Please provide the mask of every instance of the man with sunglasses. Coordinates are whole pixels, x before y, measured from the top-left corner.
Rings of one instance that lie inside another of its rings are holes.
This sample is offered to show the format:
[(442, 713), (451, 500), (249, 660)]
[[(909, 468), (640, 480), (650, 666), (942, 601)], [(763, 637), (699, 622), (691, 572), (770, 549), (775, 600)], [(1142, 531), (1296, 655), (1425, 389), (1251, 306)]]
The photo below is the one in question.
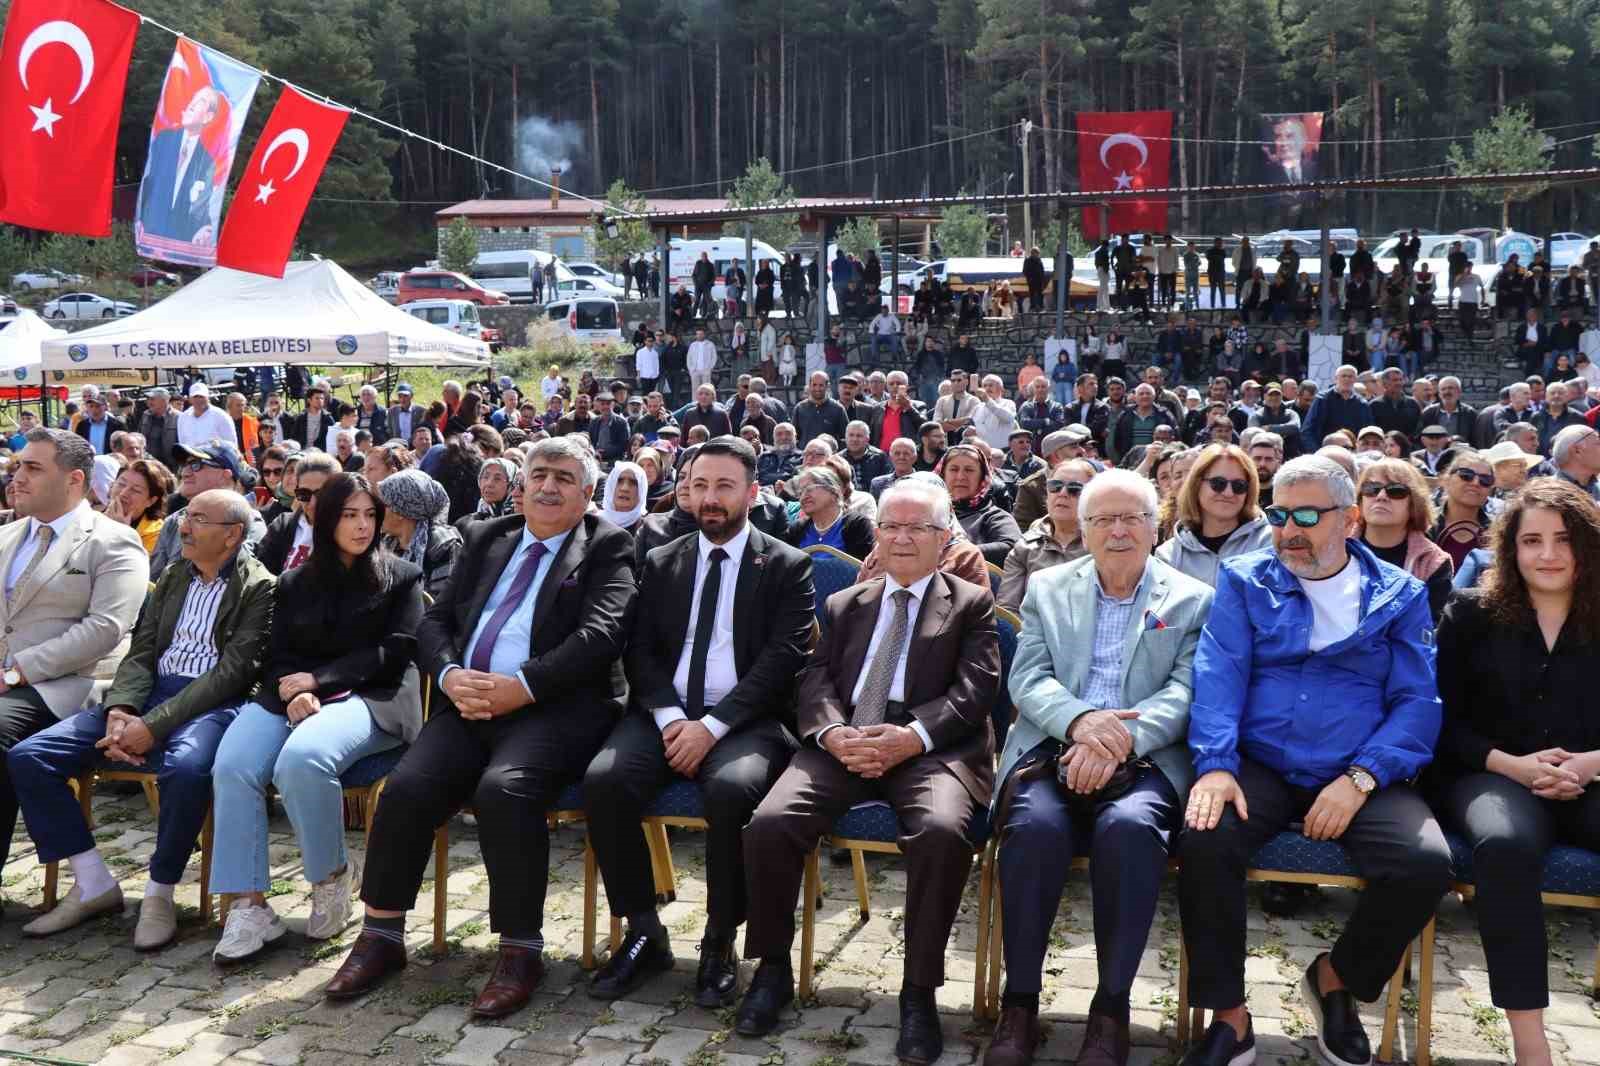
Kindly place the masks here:
[[(173, 453), (178, 465), (179, 491), (185, 500), (192, 500), (205, 491), (224, 489), (243, 494), (244, 461), (236, 447), (230, 441), (213, 439), (207, 443), (174, 446)], [(187, 508), (170, 513), (165, 520), (150, 559), (151, 580), (158, 581), (169, 565), (179, 560), (182, 554), (180, 527)], [(259, 513), (253, 507), (245, 532), (243, 551), (253, 551), (266, 535), (267, 525)]]
[(315, 497), (328, 479), (342, 471), (338, 461), (324, 452), (304, 452), (297, 469), (293, 509), (274, 519), (256, 550), (257, 557), (273, 575), (278, 576), (303, 564), (309, 557), (313, 538), (312, 529), (315, 519)]
[(1245, 999), (1246, 870), (1254, 853), (1279, 832), (1295, 825), (1308, 840), (1341, 843), (1368, 882), (1332, 951), (1318, 956), (1304, 973), (1300, 996), (1317, 1024), (1319, 1050), (1329, 1066), (1366, 1066), (1373, 1058), (1356, 1002), (1376, 1000), (1409, 945), (1431, 918), (1452, 874), (1449, 850), (1435, 816), (1407, 782), (1432, 760), (1441, 722), (1432, 619), (1423, 583), (1379, 559), (1353, 535), (1358, 514), (1353, 480), (1340, 464), (1315, 454), (1285, 463), (1274, 479), (1274, 505), (1266, 509), (1275, 547), (1227, 561), (1219, 569), (1213, 610), (1196, 652), (1188, 737), (1197, 779), (1189, 795), (1180, 854), (1180, 903), (1190, 964), (1189, 999), (1216, 1016), (1203, 1041), (1185, 1056), (1184, 1066), (1226, 1066), (1254, 1052), (1255, 1038)]
[(1067, 460), (1085, 457), (1085, 447), (1092, 442), (1092, 432), (1088, 426), (1076, 422), (1045, 436), (1041, 446), (1041, 453), (1046, 468), (1019, 480), (1013, 511), (1013, 516), (1021, 529), (1026, 530), (1038, 519), (1047, 513), (1048, 498), (1046, 484), (1049, 472)]

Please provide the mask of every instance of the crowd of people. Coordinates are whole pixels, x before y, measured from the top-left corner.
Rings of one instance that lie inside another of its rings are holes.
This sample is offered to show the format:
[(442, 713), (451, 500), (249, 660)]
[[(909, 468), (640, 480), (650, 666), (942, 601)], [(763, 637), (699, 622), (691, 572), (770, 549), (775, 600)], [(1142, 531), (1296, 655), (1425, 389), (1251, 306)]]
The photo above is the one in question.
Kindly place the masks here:
[[(1375, 999), (1451, 881), (1447, 828), (1470, 843), (1494, 1003), (1508, 1013), (1519, 1063), (1549, 1063), (1540, 857), (1555, 841), (1600, 850), (1600, 720), (1580, 693), (1600, 662), (1600, 444), (1595, 397), (1571, 381), (1519, 383), (1483, 412), (1462, 404), (1460, 383), (1341, 365), (1327, 393), (1304, 381), (1216, 374), (1199, 395), (1151, 364), (1132, 382), (1105, 362), (1075, 374), (1065, 401), (1042, 369), (1016, 382), (954, 366), (915, 399), (908, 373), (812, 372), (792, 406), (748, 374), (724, 398), (708, 374), (676, 409), (652, 383), (540, 380), (449, 383), (428, 407), (403, 383), (387, 408), (369, 386), (346, 405), (314, 378), (299, 412), (190, 386), (182, 404), (153, 389), (112, 422), (120, 398), (85, 389), (70, 427), (24, 426), (6, 454), (0, 697), (0, 820), (7, 843), (19, 807), (42, 862), (66, 861), (74, 887), (23, 932), (51, 936), (125, 905), (69, 784), (105, 760), (155, 771), (163, 802), (133, 944), (154, 952), (177, 935), (173, 893), (210, 810), (220, 819), (210, 889), (235, 897), (213, 954), (220, 964), (250, 960), (286, 933), (271, 905), (266, 790), (275, 786), (294, 829), (313, 896), (307, 936), (336, 937), (364, 903), (361, 931), (325, 995), (360, 997), (406, 965), (405, 932), (440, 824), (470, 806), (488, 874), (498, 964), (471, 1007), (483, 1019), (518, 1011), (541, 982), (549, 810), (566, 787), (581, 783), (587, 830), (623, 940), (588, 986), (599, 999), (623, 998), (674, 965), (640, 818), (665, 784), (688, 779), (704, 797), (706, 910), (694, 999), (735, 1013), (741, 1034), (770, 1033), (795, 995), (790, 956), (805, 858), (843, 812), (869, 798), (895, 808), (908, 873), (899, 1057), (931, 1063), (943, 1050), (935, 997), (984, 811), (997, 829), (1007, 984), (988, 1066), (1029, 1063), (1039, 1044), (1041, 968), (1071, 860), (1093, 853), (1097, 986), (1079, 1062), (1120, 1066), (1129, 1060), (1129, 996), (1169, 860), (1176, 856), (1193, 1003), (1217, 1013), (1187, 1066), (1235, 1066), (1254, 1054), (1244, 993), (1247, 865), (1261, 844), (1286, 827), (1346, 846), (1368, 884), (1336, 944), (1307, 968), (1302, 993), (1331, 1066), (1366, 1066), (1372, 1056), (1356, 1003)], [(345, 849), (339, 776), (363, 758), (402, 751), (377, 807), (363, 870)], [(996, 604), (1023, 619), (1008, 686), (1018, 717), (999, 748), (989, 718), (1001, 683)], [(814, 546), (857, 559), (859, 583), (829, 598), (815, 638)], [(741, 993), (737, 938), (755, 973)], [(424, 722), (420, 678), (438, 690)]]

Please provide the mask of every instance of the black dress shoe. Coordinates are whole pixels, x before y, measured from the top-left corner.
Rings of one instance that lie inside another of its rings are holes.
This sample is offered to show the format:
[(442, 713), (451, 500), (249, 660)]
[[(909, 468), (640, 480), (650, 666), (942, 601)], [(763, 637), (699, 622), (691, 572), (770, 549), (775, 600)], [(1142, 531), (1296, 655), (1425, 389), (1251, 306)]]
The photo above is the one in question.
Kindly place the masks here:
[(1318, 964), (1323, 956), (1319, 956), (1306, 970), (1302, 984), (1302, 999), (1316, 1019), (1318, 1034), (1317, 1042), (1320, 1053), (1331, 1066), (1370, 1066), (1372, 1056), (1369, 1039), (1360, 1019), (1357, 1000), (1349, 991), (1342, 989), (1324, 994), (1320, 993), (1317, 975)]
[(1263, 886), (1261, 897), (1262, 909), (1275, 917), (1286, 918), (1294, 917), (1317, 896), (1316, 886), (1292, 883), (1270, 882)]
[(933, 991), (929, 989), (903, 989), (899, 996), (900, 1020), (900, 1035), (895, 1047), (896, 1056), (902, 1061), (917, 1066), (924, 1066), (937, 1060), (942, 1054), (943, 1046), (942, 1033)]
[(670, 970), (675, 962), (665, 935), (658, 941), (650, 936), (635, 933), (629, 929), (618, 949), (596, 973), (589, 986), (590, 997), (608, 1000), (624, 997), (654, 975)]
[(738, 980), (738, 965), (733, 938), (716, 938), (708, 936), (700, 943), (700, 957), (696, 981), (695, 1004), (703, 1008), (714, 1010), (731, 1005), (736, 997)]
[(1255, 1061), (1256, 1053), (1253, 1025), (1248, 1025), (1245, 1036), (1240, 1040), (1231, 1024), (1225, 1021), (1219, 1020), (1212, 1022), (1200, 1044), (1190, 1049), (1180, 1062), (1180, 1066), (1250, 1066)]
[(736, 1030), (740, 1035), (754, 1037), (766, 1036), (776, 1028), (783, 1010), (794, 999), (794, 981), (789, 966), (773, 964), (763, 961), (757, 968), (737, 1015)]

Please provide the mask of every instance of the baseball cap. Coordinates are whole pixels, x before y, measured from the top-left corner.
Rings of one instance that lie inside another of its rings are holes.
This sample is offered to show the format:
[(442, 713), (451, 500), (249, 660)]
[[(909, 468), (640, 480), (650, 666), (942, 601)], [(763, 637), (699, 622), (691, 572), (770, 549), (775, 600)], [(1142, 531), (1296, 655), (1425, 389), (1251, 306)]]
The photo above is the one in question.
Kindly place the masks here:
[(209, 398), (211, 393), (209, 387), (204, 381), (196, 381), (189, 387), (188, 394), (189, 397), (203, 396)]
[(395, 391), (397, 395), (413, 395), (413, 390), (411, 384), (404, 382), (400, 382), (397, 386)]
[(186, 460), (191, 459), (200, 461), (215, 468), (228, 470), (236, 480), (242, 480), (243, 460), (236, 447), (231, 444), (214, 439), (206, 444), (177, 445), (172, 451), (177, 458)]

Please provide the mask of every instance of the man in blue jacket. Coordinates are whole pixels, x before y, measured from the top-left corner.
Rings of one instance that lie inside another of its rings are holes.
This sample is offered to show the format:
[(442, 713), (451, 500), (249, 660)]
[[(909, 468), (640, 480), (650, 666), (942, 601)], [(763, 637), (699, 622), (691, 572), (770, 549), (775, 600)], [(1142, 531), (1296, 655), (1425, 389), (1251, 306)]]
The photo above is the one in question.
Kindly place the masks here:
[(1354, 366), (1346, 364), (1339, 367), (1335, 373), (1334, 388), (1316, 397), (1302, 424), (1302, 436), (1307, 451), (1312, 452), (1321, 447), (1325, 436), (1341, 429), (1348, 429), (1353, 436), (1366, 426), (1374, 423), (1370, 403), (1354, 391), (1358, 372)]
[(1189, 795), (1181, 850), (1180, 903), (1190, 965), (1189, 994), (1194, 1005), (1215, 1011), (1215, 1022), (1182, 1066), (1226, 1066), (1254, 1052), (1254, 1034), (1245, 1001), (1246, 870), (1255, 851), (1291, 825), (1310, 841), (1337, 840), (1368, 884), (1332, 952), (1319, 955), (1305, 972), (1300, 995), (1317, 1023), (1319, 1051), (1330, 1066), (1366, 1066), (1373, 1059), (1355, 1001), (1375, 1001), (1410, 943), (1429, 921), (1450, 879), (1450, 856), (1441, 829), (1425, 802), (1408, 783), (1431, 760), (1442, 720), (1435, 673), (1434, 633), (1424, 585), (1379, 560), (1354, 535), (1358, 514), (1352, 480), (1336, 462), (1313, 454), (1285, 463), (1272, 482), (1274, 505), (1266, 509), (1275, 547), (1228, 560), (1219, 569), (1213, 608), (1197, 649), (1188, 741), (1197, 779)]

